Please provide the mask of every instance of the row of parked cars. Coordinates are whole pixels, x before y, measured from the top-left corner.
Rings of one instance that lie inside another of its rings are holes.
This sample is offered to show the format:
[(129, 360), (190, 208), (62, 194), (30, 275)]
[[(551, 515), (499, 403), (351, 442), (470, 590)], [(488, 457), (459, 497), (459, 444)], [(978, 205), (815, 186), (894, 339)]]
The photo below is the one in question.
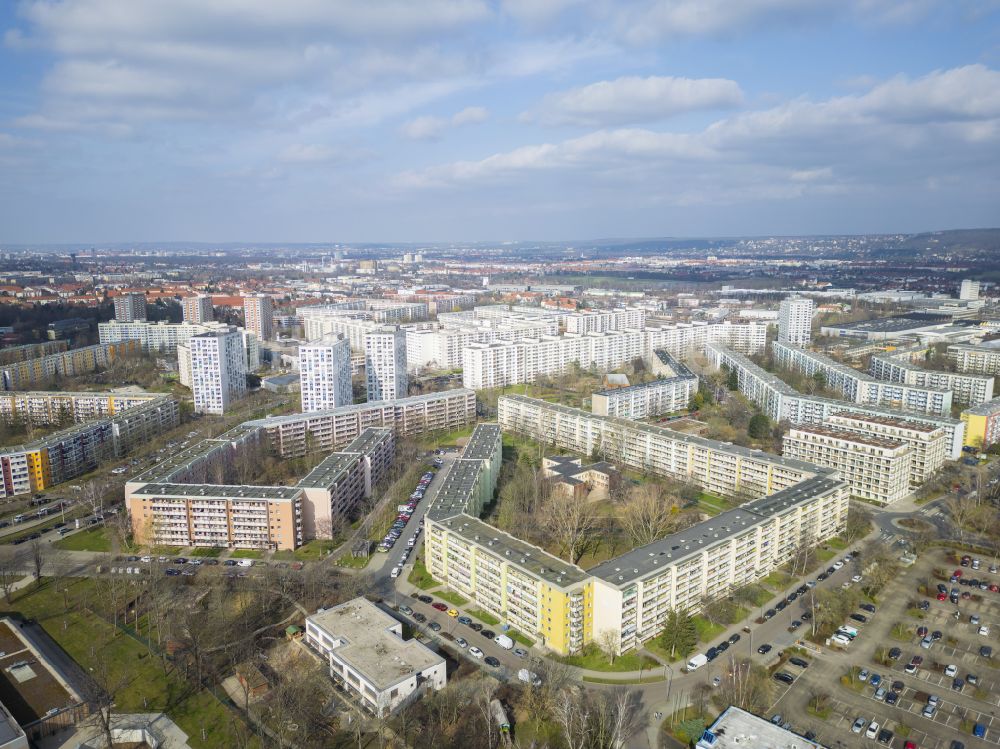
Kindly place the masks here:
[(433, 479), (434, 471), (428, 471), (421, 476), (417, 486), (405, 505), (399, 505), (399, 513), (388, 532), (378, 546), (377, 550), (384, 553), (391, 550), (402, 534), (405, 527), (414, 513), (420, 501), (424, 496), (429, 485)]

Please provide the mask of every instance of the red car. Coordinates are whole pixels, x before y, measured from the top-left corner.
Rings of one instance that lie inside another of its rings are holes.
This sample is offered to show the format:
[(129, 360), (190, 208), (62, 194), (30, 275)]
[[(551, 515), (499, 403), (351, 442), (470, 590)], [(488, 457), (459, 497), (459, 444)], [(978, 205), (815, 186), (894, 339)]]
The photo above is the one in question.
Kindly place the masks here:
[(904, 749), (918, 749), (916, 744), (914, 742), (907, 740), (904, 745)]
[(431, 605), (436, 610), (444, 612), (448, 610), (448, 606), (445, 604), (440, 602), (436, 602)]
[(956, 569), (953, 574), (953, 576), (957, 578), (961, 578), (964, 572), (960, 569)]
[(942, 592), (938, 592), (937, 596), (937, 600), (942, 601), (943, 601), (947, 600), (948, 596), (946, 593)]

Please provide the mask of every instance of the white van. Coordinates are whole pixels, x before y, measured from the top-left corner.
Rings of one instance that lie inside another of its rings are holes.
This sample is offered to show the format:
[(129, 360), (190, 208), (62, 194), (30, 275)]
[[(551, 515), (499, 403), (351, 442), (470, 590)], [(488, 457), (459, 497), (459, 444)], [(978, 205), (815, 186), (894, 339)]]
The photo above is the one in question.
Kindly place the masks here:
[(698, 669), (708, 663), (708, 657), (704, 654), (697, 654), (690, 659), (687, 664), (687, 671), (690, 672)]
[(236, 562), (239, 567), (253, 567), (253, 560), (247, 559), (240, 559)]
[(852, 640), (858, 636), (859, 632), (856, 628), (846, 625), (842, 625), (838, 631), (846, 634)]
[(494, 642), (502, 648), (506, 650), (510, 650), (514, 648), (514, 643), (512, 639), (508, 636), (502, 634), (494, 637)]
[(837, 634), (830, 638), (831, 644), (844, 648), (850, 647), (851, 640), (841, 635)]

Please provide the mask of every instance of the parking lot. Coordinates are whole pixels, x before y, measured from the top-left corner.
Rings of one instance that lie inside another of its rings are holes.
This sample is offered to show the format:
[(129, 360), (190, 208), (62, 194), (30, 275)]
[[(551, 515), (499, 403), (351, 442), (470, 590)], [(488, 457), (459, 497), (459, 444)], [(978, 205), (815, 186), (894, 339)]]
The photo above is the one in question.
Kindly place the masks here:
[[(1000, 627), (1000, 593), (978, 590), (952, 604), (950, 592), (953, 585), (946, 576), (943, 581), (934, 575), (935, 568), (951, 576), (954, 566), (940, 549), (922, 555), (914, 566), (903, 570), (881, 595), (876, 614), (863, 623), (847, 621), (859, 631), (857, 637), (843, 651), (826, 648), (789, 686), (780, 684), (772, 712), (792, 717), (793, 729), (800, 733), (814, 732), (818, 741), (830, 747), (863, 746), (865, 727), (858, 734), (852, 729), (860, 717), (866, 726), (873, 720), (879, 724), (880, 741), (868, 740), (870, 744), (902, 748), (907, 740), (920, 749), (951, 749), (956, 741), (967, 748), (1000, 746), (1000, 660), (979, 654), (982, 646), (996, 649)], [(809, 714), (808, 705), (817, 693), (827, 695), (826, 709), (819, 715)], [(989, 572), (986, 563), (974, 573), (982, 582), (1000, 582), (1000, 575)], [(898, 657), (886, 664), (875, 662), (877, 653), (898, 647)], [(860, 668), (880, 676), (878, 687), (872, 685), (870, 675), (862, 682), (856, 677)], [(939, 581), (948, 586), (949, 595), (940, 602), (934, 590)], [(924, 660), (908, 674), (905, 669), (915, 655)], [(921, 583), (930, 586), (929, 596), (920, 594), (917, 589)], [(922, 647), (923, 631), (918, 636), (918, 628), (925, 628), (929, 647)], [(980, 738), (972, 734), (977, 723), (986, 734)], [(884, 700), (897, 681), (896, 697)], [(937, 708), (924, 712), (933, 697)], [(979, 634), (982, 625), (988, 625), (989, 633)], [(842, 681), (853, 670), (855, 678)], [(963, 592), (972, 586), (958, 586)], [(781, 669), (793, 673), (786, 664)], [(936, 631), (940, 639), (931, 639)]]

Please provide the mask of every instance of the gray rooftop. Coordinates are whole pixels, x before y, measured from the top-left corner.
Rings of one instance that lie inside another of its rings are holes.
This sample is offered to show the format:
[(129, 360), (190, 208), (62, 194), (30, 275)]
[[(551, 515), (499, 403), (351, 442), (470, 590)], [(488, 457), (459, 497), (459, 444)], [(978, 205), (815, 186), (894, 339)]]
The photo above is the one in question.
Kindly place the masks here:
[(133, 492), (133, 495), (167, 497), (196, 497), (259, 500), (290, 500), (296, 498), (302, 491), (296, 487), (237, 485), (189, 484), (161, 483), (150, 483), (142, 486)]
[(356, 465), (360, 457), (359, 453), (344, 453), (338, 452), (328, 456), (297, 483), (297, 486), (305, 488), (321, 488), (326, 489), (338, 483), (342, 475)]
[(1000, 398), (995, 398), (991, 400), (977, 405), (966, 410), (965, 413), (972, 415), (983, 416), (993, 415), (1000, 412)]
[(462, 458), (470, 460), (486, 460), (493, 457), (496, 442), (501, 436), (501, 430), (498, 424), (480, 424), (474, 430), (463, 451)]
[(437, 521), (466, 512), (473, 490), (483, 471), (483, 463), (479, 460), (468, 460), (460, 459), (455, 461), (440, 487), (428, 512), (431, 519)]
[(378, 401), (372, 401), (365, 403), (344, 406), (329, 410), (268, 417), (261, 419), (245, 422), (243, 426), (252, 425), (268, 428), (289, 424), (295, 424), (300, 422), (348, 413), (361, 413), (378, 408), (396, 408), (428, 402), (432, 402), (453, 397), (474, 395), (476, 391), (464, 388), (422, 394), (396, 400)]
[(731, 705), (716, 720), (698, 743), (696, 749), (825, 749), (823, 745), (804, 738), (765, 719)]
[(399, 622), (365, 598), (357, 598), (308, 617), (307, 622), (346, 642), (333, 650), (336, 657), (349, 664), (382, 692), (409, 678), (414, 674), (444, 663), (444, 658), (414, 639), (403, 640), (390, 629), (401, 626)]

